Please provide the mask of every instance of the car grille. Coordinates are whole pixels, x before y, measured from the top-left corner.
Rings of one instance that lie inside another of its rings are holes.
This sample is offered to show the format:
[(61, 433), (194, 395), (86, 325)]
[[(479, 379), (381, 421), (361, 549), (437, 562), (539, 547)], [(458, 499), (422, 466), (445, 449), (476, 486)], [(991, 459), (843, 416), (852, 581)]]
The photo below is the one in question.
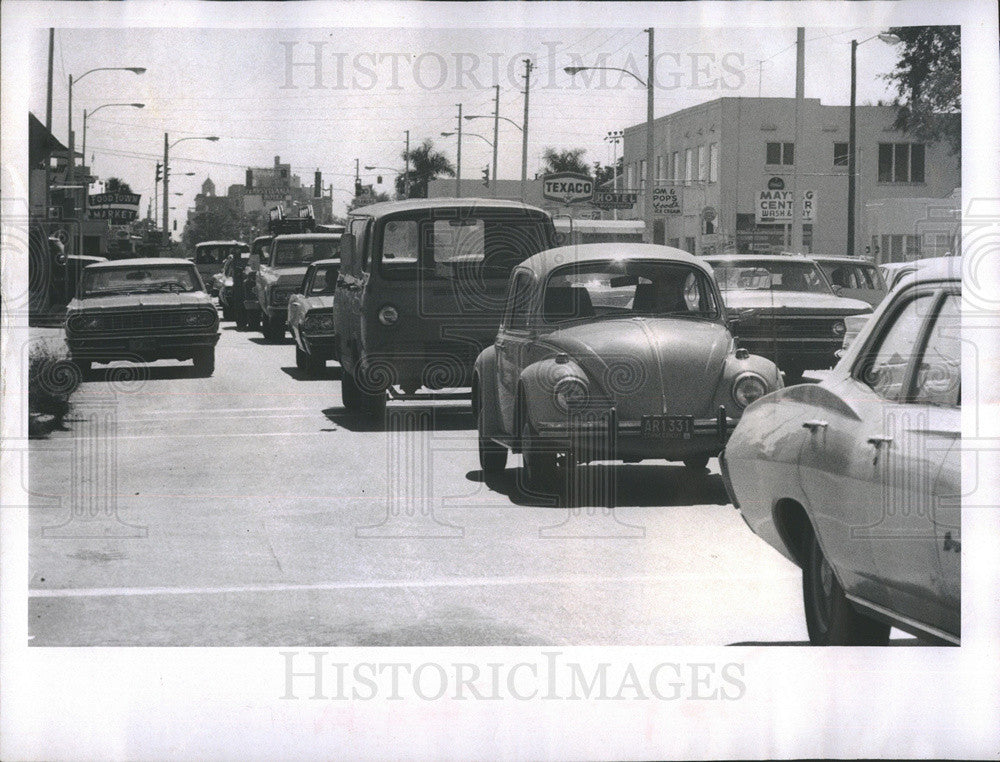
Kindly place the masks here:
[[(100, 313), (100, 327), (92, 329), (82, 327), (83, 316), (74, 319), (71, 323), (71, 327), (74, 331), (95, 332), (138, 331), (184, 328), (208, 327), (208, 320), (197, 326), (191, 326), (186, 323), (185, 318), (196, 310), (148, 310), (142, 311), (119, 313)], [(197, 310), (198, 313), (208, 313), (208, 310)]]
[(782, 337), (814, 337), (823, 338), (839, 336), (843, 334), (835, 334), (833, 330), (834, 323), (843, 322), (841, 317), (818, 317), (806, 316), (802, 317), (788, 316), (779, 316), (774, 318), (774, 325), (780, 328)]

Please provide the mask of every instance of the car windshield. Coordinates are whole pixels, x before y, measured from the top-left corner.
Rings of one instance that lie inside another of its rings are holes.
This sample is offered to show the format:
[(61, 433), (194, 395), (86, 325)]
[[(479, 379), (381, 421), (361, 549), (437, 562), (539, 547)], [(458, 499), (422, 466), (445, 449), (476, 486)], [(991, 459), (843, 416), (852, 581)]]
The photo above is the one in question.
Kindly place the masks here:
[(820, 267), (832, 285), (851, 289), (878, 290), (883, 288), (877, 269), (871, 265), (831, 262), (821, 262)]
[(209, 246), (201, 245), (196, 247), (195, 260), (197, 264), (218, 264), (224, 262), (225, 259), (233, 253), (247, 250), (247, 246), (221, 245), (213, 245)]
[(197, 275), (192, 267), (180, 265), (143, 265), (139, 266), (88, 269), (84, 271), (81, 293), (84, 298), (88, 297), (118, 294), (168, 292), (191, 292), (203, 290)]
[(321, 259), (335, 258), (339, 256), (339, 248), (338, 239), (324, 238), (325, 239), (279, 241), (275, 244), (274, 261), (274, 266), (288, 266), (305, 265)]
[(709, 276), (700, 269), (683, 263), (626, 260), (587, 263), (557, 270), (547, 279), (543, 299), (543, 318), (548, 324), (590, 318), (630, 316), (715, 318), (719, 316), (719, 310)]
[(307, 295), (334, 295), (339, 269), (339, 265), (327, 265), (329, 266), (317, 267), (312, 275), (311, 282), (308, 287)]
[(713, 263), (715, 279), (723, 291), (732, 290), (753, 290), (795, 292), (830, 293), (830, 288), (813, 262), (768, 260), (747, 260), (731, 262), (727, 261)]
[[(454, 217), (431, 219), (426, 212), (398, 216), (385, 222), (381, 231), (381, 272), (389, 278), (431, 278), (455, 280), (506, 279), (514, 266), (551, 245), (552, 224), (546, 217), (517, 210), (482, 209), (453, 210)], [(446, 210), (434, 210), (442, 215)]]

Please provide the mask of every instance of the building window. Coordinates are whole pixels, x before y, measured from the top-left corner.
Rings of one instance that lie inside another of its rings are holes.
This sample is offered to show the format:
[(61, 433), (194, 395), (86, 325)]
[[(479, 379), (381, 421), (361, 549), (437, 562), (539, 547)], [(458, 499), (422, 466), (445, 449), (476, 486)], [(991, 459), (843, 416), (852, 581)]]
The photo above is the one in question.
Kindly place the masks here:
[(676, 183), (678, 176), (678, 167), (679, 155), (676, 151), (671, 154), (670, 160), (669, 175), (671, 183)]
[(766, 144), (766, 163), (770, 165), (794, 165), (794, 143), (788, 143), (770, 142)]
[(709, 149), (709, 175), (708, 180), (713, 183), (718, 181), (719, 157), (719, 148), (718, 143), (711, 143)]
[(706, 181), (708, 176), (707, 157), (707, 151), (705, 146), (697, 146), (697, 153), (698, 179), (701, 182)]
[(658, 186), (663, 178), (663, 157), (657, 154), (655, 162), (655, 173), (653, 179), (654, 187)]
[(848, 148), (849, 144), (846, 142), (834, 142), (833, 161), (833, 166), (838, 167), (847, 167), (849, 164), (849, 152)]
[(921, 144), (899, 143), (880, 143), (879, 147), (878, 164), (878, 181), (884, 183), (923, 183), (925, 178), (925, 146)]
[(684, 181), (689, 184), (693, 178), (694, 169), (693, 160), (693, 151), (689, 147), (685, 152), (685, 166)]
[(634, 179), (634, 164), (630, 163), (627, 167), (627, 188), (631, 190), (635, 188)]
[(921, 249), (920, 242), (920, 236), (914, 235), (894, 234), (890, 235), (882, 235), (880, 241), (873, 235), (873, 243), (877, 248), (875, 254), (879, 263), (890, 262), (899, 262), (912, 261), (920, 258)]
[(694, 237), (685, 237), (684, 242), (684, 250), (691, 254), (696, 254), (696, 243)]
[(640, 160), (639, 165), (639, 180), (640, 190), (644, 190), (646, 186), (647, 174), (647, 165), (646, 160)]

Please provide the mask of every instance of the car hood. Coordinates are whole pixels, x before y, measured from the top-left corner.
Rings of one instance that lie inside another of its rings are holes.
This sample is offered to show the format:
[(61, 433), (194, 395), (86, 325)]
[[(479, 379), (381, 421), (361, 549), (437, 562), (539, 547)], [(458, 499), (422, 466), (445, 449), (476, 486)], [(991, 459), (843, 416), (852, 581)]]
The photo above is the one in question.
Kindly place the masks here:
[(307, 265), (276, 268), (272, 267), (261, 273), (263, 279), (269, 283), (281, 286), (299, 286), (302, 282), (308, 267)]
[(317, 295), (303, 298), (302, 303), (304, 312), (316, 310), (332, 310), (334, 303), (334, 295)]
[(717, 386), (733, 344), (729, 331), (719, 323), (687, 318), (633, 318), (598, 321), (569, 327), (550, 333), (543, 341), (552, 349), (566, 353), (584, 368), (590, 379), (615, 400), (620, 420), (636, 419), (643, 415), (658, 414), (693, 414), (700, 417), (715, 414), (711, 409)]
[(723, 292), (723, 298), (728, 310), (750, 309), (772, 310), (776, 312), (789, 313), (857, 314), (871, 311), (871, 305), (866, 302), (823, 293), (746, 290), (729, 290)]
[(156, 293), (121, 295), (113, 295), (83, 299), (75, 298), (67, 305), (67, 312), (78, 311), (105, 311), (140, 308), (153, 309), (165, 309), (183, 307), (213, 307), (210, 296), (203, 292), (188, 292), (186, 293)]

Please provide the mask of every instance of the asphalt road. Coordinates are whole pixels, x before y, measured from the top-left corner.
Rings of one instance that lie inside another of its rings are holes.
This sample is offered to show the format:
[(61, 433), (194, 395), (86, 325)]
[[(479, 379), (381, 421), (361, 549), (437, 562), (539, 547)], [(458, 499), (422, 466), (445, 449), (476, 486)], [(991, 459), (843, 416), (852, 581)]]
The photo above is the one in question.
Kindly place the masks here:
[[(709, 473), (694, 476), (679, 465), (651, 462), (619, 468), (614, 512), (586, 503), (564, 508), (518, 490), (520, 456), (511, 456), (506, 473), (492, 488), (484, 485), (477, 463), (474, 422), (467, 401), (390, 403), (387, 426), (366, 426), (342, 409), (338, 367), (331, 362), (323, 378), (304, 378), (295, 368), (292, 342), (276, 346), (224, 322), (214, 377), (195, 378), (188, 365), (165, 360), (145, 369), (99, 371), (78, 390), (67, 428), (33, 444), (30, 459), (30, 633), (32, 645), (315, 645), (319, 646), (640, 645), (802, 644), (806, 639), (798, 570), (750, 532), (728, 501), (714, 460)], [(587, 466), (584, 479), (608, 478), (606, 466)]]

